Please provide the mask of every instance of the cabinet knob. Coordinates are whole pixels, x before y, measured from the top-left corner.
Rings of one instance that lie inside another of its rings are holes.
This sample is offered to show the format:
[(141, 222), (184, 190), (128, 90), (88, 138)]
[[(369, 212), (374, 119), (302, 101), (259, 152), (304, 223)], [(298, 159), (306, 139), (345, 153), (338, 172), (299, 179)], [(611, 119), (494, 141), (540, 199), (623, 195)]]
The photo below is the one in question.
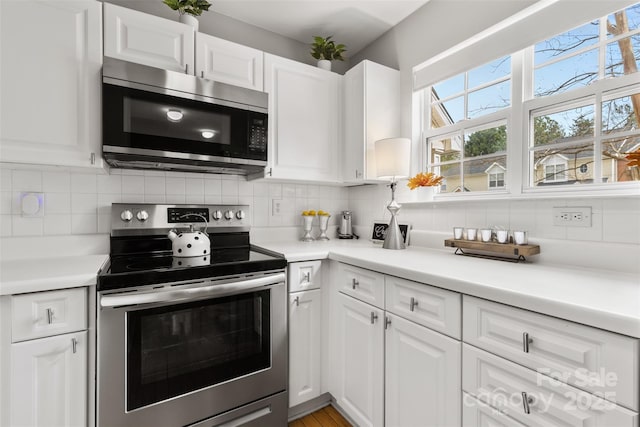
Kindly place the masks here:
[(533, 398), (528, 396), (526, 392), (522, 392), (523, 405), (523, 409), (525, 414), (530, 414), (530, 405), (533, 404), (534, 400)]
[(96, 155), (93, 151), (90, 155), (90, 161), (91, 165), (95, 165), (96, 163)]
[(371, 315), (370, 319), (372, 325), (373, 324), (374, 324), (377, 319), (378, 319), (378, 315), (374, 312), (372, 310)]
[(306, 272), (303, 277), (303, 279), (302, 283), (310, 283), (310, 272)]
[(392, 322), (391, 323), (391, 318), (389, 316), (385, 316), (385, 329), (388, 329), (390, 326)]
[(533, 339), (528, 336), (530, 335), (526, 332), (524, 332), (523, 335), (523, 352), (528, 353), (529, 353), (529, 343), (530, 345), (533, 341)]
[(49, 308), (46, 309), (47, 323), (52, 325), (54, 317), (54, 313), (53, 309)]
[(299, 306), (299, 296), (296, 296), (296, 298), (294, 300), (295, 305), (298, 306)]
[(75, 353), (77, 352), (77, 346), (78, 342), (76, 338), (72, 338), (71, 340), (72, 344), (72, 352)]
[(189, 65), (187, 64), (185, 64), (185, 74), (189, 74)]
[(355, 278), (353, 278), (352, 281), (352, 289), (355, 290), (358, 285), (359, 287), (359, 281)]
[(411, 297), (410, 302), (410, 311), (413, 312), (418, 305), (418, 301), (413, 297)]

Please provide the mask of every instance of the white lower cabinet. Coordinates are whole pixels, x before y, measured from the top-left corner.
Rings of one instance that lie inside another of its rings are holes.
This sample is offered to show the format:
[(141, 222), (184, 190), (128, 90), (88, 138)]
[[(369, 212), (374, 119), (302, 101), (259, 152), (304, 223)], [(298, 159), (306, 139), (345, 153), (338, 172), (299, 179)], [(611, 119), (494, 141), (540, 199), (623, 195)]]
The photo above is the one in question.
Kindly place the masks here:
[(322, 297), (320, 289), (291, 293), (289, 298), (289, 406), (292, 407), (305, 402), (320, 395), (321, 371), (321, 321)]
[(384, 312), (380, 309), (343, 294), (338, 294), (337, 329), (338, 335), (335, 344), (335, 353), (337, 372), (335, 372), (337, 381), (333, 394), (338, 404), (351, 418), (359, 427), (372, 426), (382, 426), (384, 421), (384, 329), (382, 325), (384, 318)]
[(387, 312), (385, 320), (386, 324), (385, 349), (385, 426), (390, 427), (435, 426), (460, 426), (460, 416), (461, 346), (460, 342)]
[(510, 418), (500, 411), (478, 400), (469, 394), (462, 392), (463, 424), (464, 427), (523, 427), (526, 426)]
[(10, 426), (87, 426), (87, 332), (85, 331), (11, 344), (10, 417)]

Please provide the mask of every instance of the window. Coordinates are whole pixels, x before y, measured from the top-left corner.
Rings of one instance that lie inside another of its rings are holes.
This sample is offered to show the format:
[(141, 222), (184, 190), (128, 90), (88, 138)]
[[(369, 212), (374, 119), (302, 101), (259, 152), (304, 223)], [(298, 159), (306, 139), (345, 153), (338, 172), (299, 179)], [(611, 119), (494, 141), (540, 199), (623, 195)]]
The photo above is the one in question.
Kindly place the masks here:
[(640, 151), (640, 63), (640, 3), (589, 22), (514, 53), (433, 84), (423, 89), (425, 119), (423, 128), (426, 144), (425, 160), (428, 170), (443, 176), (446, 183), (439, 193), (521, 192), (556, 191), (584, 184), (593, 189), (604, 189), (614, 183), (640, 181), (640, 167), (629, 165), (626, 155)]

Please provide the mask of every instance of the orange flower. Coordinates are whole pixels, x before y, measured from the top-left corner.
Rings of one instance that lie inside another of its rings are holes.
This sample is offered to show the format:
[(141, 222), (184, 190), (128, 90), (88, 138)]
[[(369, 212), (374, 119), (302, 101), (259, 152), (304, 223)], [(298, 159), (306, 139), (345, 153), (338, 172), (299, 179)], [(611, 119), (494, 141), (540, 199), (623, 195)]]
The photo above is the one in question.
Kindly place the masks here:
[(419, 173), (414, 177), (409, 179), (407, 186), (412, 190), (419, 187), (436, 186), (440, 185), (444, 177), (436, 175), (431, 172), (427, 173)]
[(639, 148), (631, 153), (627, 153), (626, 159), (629, 160), (628, 166), (640, 166), (640, 148)]

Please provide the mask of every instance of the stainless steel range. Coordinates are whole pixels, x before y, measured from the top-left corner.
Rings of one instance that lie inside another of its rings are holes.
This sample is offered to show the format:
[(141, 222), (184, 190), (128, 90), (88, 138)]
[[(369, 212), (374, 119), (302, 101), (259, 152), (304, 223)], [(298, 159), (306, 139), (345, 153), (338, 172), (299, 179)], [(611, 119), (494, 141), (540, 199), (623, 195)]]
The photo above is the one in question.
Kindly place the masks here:
[[(98, 277), (97, 296), (97, 427), (136, 426), (285, 426), (287, 421), (287, 340), (285, 272), (286, 260), (258, 251), (249, 244), (249, 206), (114, 204), (112, 210), (111, 252), (110, 263)], [(207, 234), (212, 242), (196, 256), (178, 256)], [(172, 241), (166, 236), (173, 227)]]

